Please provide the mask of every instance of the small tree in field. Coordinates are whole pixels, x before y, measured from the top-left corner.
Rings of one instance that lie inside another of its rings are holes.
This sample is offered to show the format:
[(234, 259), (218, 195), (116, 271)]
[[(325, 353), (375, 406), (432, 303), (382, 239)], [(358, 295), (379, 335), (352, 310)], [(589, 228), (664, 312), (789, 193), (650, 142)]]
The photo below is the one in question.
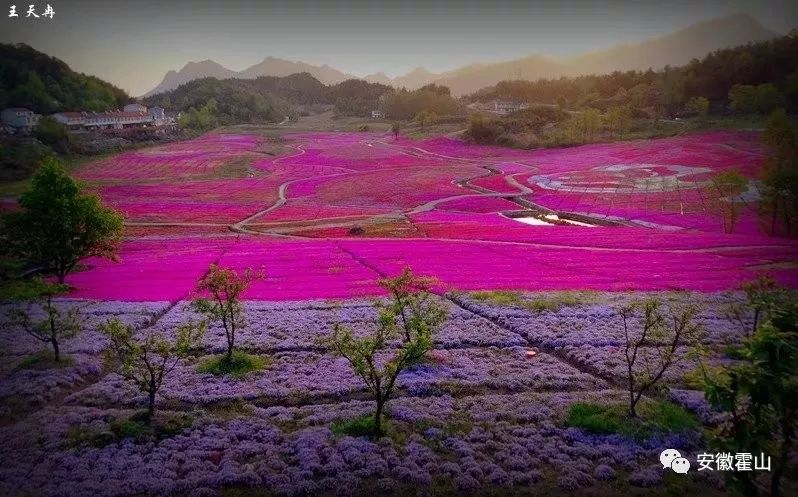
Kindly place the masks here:
[(398, 121), (394, 121), (391, 126), (391, 130), (394, 135), (394, 138), (398, 138), (400, 134), (402, 128), (402, 124)]
[(788, 493), (782, 488), (784, 476), (793, 472), (795, 444), (798, 425), (798, 306), (794, 301), (780, 303), (760, 325), (752, 336), (746, 339), (733, 353), (736, 361), (713, 369), (704, 367), (705, 396), (713, 408), (728, 414), (717, 430), (710, 432), (713, 449), (722, 452), (735, 453), (744, 452), (757, 456), (772, 457), (772, 472), (727, 471), (727, 479), (746, 497), (770, 496), (779, 497)]
[[(384, 432), (382, 422), (385, 406), (393, 394), (397, 378), (401, 372), (424, 361), (427, 352), (432, 349), (435, 333), (447, 316), (443, 307), (417, 294), (427, 294), (426, 290), (415, 289), (410, 291), (410, 297), (402, 291), (398, 293), (405, 296), (400, 304), (395, 293), (388, 304), (376, 304), (379, 314), (377, 330), (370, 336), (356, 338), (351, 329), (335, 324), (332, 337), (322, 340), (322, 344), (330, 347), (334, 352), (347, 360), (356, 374), (366, 385), (376, 402), (376, 408), (373, 419), (373, 433), (376, 438), (382, 437)], [(383, 286), (407, 288), (407, 278), (412, 276), (412, 272), (407, 268), (400, 277), (381, 280)], [(408, 300), (426, 303), (414, 308), (413, 317), (403, 320), (401, 327), (397, 325), (401, 314), (400, 309), (406, 309)], [(401, 339), (401, 346), (389, 357), (388, 343), (397, 338)]]
[(190, 323), (178, 326), (175, 342), (170, 342), (157, 332), (140, 338), (135, 336), (135, 331), (132, 326), (126, 326), (115, 316), (99, 327), (111, 341), (112, 347), (119, 361), (119, 373), (126, 379), (133, 382), (140, 390), (148, 395), (148, 404), (147, 415), (150, 420), (154, 413), (156, 395), (166, 377), (199, 341), (205, 331), (205, 323), (196, 324)]
[(733, 233), (736, 222), (739, 216), (739, 210), (736, 200), (746, 190), (748, 183), (747, 179), (739, 173), (730, 169), (714, 177), (711, 182), (718, 208), (723, 220), (724, 233)]
[[(701, 328), (693, 322), (698, 311), (693, 305), (678, 309), (670, 307), (665, 311), (660, 301), (653, 299), (640, 302), (621, 308), (620, 313), (623, 322), (624, 340), (624, 356), (627, 373), (627, 386), (629, 398), (629, 415), (633, 418), (637, 417), (636, 407), (643, 395), (656, 387), (666, 371), (681, 360), (679, 348), (697, 343)], [(640, 331), (635, 332), (632, 328), (637, 322)]]
[(114, 259), (122, 230), (123, 218), (118, 212), (103, 205), (98, 196), (83, 193), (81, 188), (55, 159), (47, 158), (33, 177), (31, 188), (19, 198), (20, 211), (10, 213), (5, 216), (4, 226), (12, 252), (21, 257), (43, 265), (56, 275), (59, 283), (63, 284), (66, 276), (82, 259), (93, 256)]
[(20, 309), (12, 309), (9, 313), (12, 322), (19, 326), (37, 340), (51, 345), (53, 349), (54, 359), (57, 363), (61, 360), (60, 349), (60, 341), (74, 337), (81, 331), (77, 308), (72, 308), (66, 311), (59, 308), (53, 298), (66, 291), (66, 287), (62, 285), (51, 285), (40, 280), (35, 283), (40, 308), (44, 315), (44, 319), (35, 321), (31, 318), (30, 313)]
[(224, 371), (232, 368), (236, 334), (247, 325), (245, 318), (243, 306), (240, 299), (241, 295), (253, 281), (264, 278), (263, 272), (256, 272), (249, 267), (241, 274), (232, 269), (212, 264), (207, 273), (198, 283), (198, 291), (210, 293), (210, 298), (201, 298), (194, 300), (192, 306), (198, 312), (206, 316), (209, 321), (219, 322), (224, 330), (227, 343), (227, 350), (219, 371)]

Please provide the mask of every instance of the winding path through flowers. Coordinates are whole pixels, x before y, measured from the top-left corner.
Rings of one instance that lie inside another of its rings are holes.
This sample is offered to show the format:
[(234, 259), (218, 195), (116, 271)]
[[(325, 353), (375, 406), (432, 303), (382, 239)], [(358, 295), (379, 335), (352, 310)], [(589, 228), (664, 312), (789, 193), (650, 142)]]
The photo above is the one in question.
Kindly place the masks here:
[[(439, 278), (445, 288), (466, 290), (503, 288), (529, 290), (562, 289), (650, 290), (681, 289), (712, 291), (734, 287), (763, 268), (778, 267), (776, 277), (788, 284), (798, 284), (798, 247), (795, 241), (765, 236), (758, 227), (755, 199), (739, 199), (742, 215), (735, 234), (722, 234), (720, 216), (703, 186), (715, 172), (733, 168), (748, 176), (754, 189), (763, 158), (757, 135), (749, 132), (718, 132), (656, 140), (530, 151), (470, 145), (448, 137), (416, 141), (366, 133), (285, 133), (277, 139), (237, 134), (211, 134), (192, 141), (120, 155), (86, 167), (78, 174), (127, 215), (128, 234), (119, 264), (92, 259), (89, 270), (70, 276), (77, 297), (134, 300), (175, 300), (186, 294), (211, 259), (236, 267), (266, 266), (269, 279), (249, 292), (249, 299), (331, 298), (374, 295), (379, 292), (362, 260), (390, 274), (408, 265)], [(278, 139), (283, 153), (271, 157), (260, 150)], [(513, 220), (514, 216), (538, 216), (541, 226), (532, 226)], [(674, 171), (681, 177), (675, 182), (661, 175)], [(597, 225), (587, 228), (566, 223), (570, 221)], [(560, 225), (548, 225), (554, 215)]]

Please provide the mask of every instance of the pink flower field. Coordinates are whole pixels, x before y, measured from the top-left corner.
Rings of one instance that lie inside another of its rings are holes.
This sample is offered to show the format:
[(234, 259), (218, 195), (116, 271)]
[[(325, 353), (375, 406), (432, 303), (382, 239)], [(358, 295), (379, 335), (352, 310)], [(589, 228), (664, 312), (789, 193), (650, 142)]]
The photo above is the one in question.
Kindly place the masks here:
[[(449, 137), (416, 141), (371, 133), (308, 133), (282, 135), (285, 153), (275, 158), (257, 152), (267, 139), (257, 135), (209, 134), (193, 140), (118, 155), (85, 166), (77, 174), (124, 214), (129, 225), (118, 263), (90, 259), (86, 270), (69, 276), (78, 298), (146, 301), (179, 300), (191, 295), (195, 281), (212, 261), (239, 268), (264, 266), (269, 277), (248, 290), (249, 299), (282, 300), (358, 297), (378, 294), (375, 277), (397, 273), (405, 264), (441, 280), (441, 290), (511, 289), (530, 290), (568, 289), (633, 290), (687, 289), (712, 292), (732, 288), (766, 270), (788, 285), (798, 285), (798, 245), (794, 240), (770, 237), (762, 232), (757, 218), (757, 178), (763, 164), (763, 150), (756, 132), (717, 132), (662, 139), (529, 151), (471, 145)], [(749, 190), (737, 199), (716, 199), (707, 184), (716, 173), (733, 168), (749, 178)], [(584, 226), (542, 222), (532, 226), (507, 216), (540, 213), (577, 214)], [(718, 202), (737, 202), (741, 215), (733, 234), (724, 233)]]

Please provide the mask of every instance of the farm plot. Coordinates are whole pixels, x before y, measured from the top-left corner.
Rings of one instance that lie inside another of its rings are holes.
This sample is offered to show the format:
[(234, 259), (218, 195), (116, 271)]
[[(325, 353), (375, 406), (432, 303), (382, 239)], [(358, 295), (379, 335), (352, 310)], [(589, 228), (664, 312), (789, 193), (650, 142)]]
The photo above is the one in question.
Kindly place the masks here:
[[(698, 427), (641, 439), (590, 433), (564, 425), (568, 410), (574, 402), (624, 403), (624, 392), (603, 378), (615, 375), (612, 351), (591, 362), (569, 349), (542, 350), (538, 336), (556, 336), (568, 327), (556, 321), (572, 319), (574, 308), (545, 311), (545, 319), (527, 327), (502, 321), (502, 315), (521, 311), (470, 299), (464, 307), (448, 304), (450, 314), (426, 362), (399, 375), (397, 396), (390, 404), (391, 436), (378, 442), (335, 432), (334, 424), (370, 413), (374, 407), (344, 361), (318, 345), (317, 338), (330, 332), (333, 323), (343, 323), (362, 335), (374, 327), (375, 311), (367, 301), (247, 302), (246, 308), (251, 324), (240, 337), (240, 347), (268, 359), (268, 368), (241, 379), (218, 377), (196, 371), (199, 360), (224, 348), (220, 329), (211, 327), (199, 350), (168, 377), (158, 401), (160, 411), (183, 421), (174, 432), (149, 441), (103, 439), (116, 419), (129, 417), (144, 399), (115, 373), (108, 372), (100, 359), (104, 347), (91, 325), (68, 345), (73, 365), (63, 369), (31, 370), (15, 368), (0, 369), (4, 386), (0, 394), (6, 405), (25, 405), (25, 414), (15, 423), (2, 426), (0, 493), (13, 495), (20, 490), (45, 497), (91, 493), (100, 496), (179, 493), (190, 487), (195, 494), (215, 494), (225, 488), (266, 486), (280, 495), (294, 495), (309, 491), (366, 495), (377, 484), (385, 495), (402, 495), (412, 486), (442, 485), (442, 493), (497, 491), (511, 494), (532, 489), (606, 489), (618, 484), (649, 488), (665, 484), (657, 456), (664, 447), (677, 446), (692, 457), (706, 444)], [(177, 324), (196, 317), (184, 302), (176, 304), (94, 303), (83, 309), (91, 323), (117, 314), (146, 333), (156, 330), (170, 334)], [(595, 294), (593, 306), (609, 316), (614, 306), (637, 295)], [(712, 415), (690, 390), (674, 389), (673, 396), (702, 414)], [(697, 492), (712, 492), (717, 481), (692, 475), (681, 482)], [(704, 321), (719, 320), (721, 297), (681, 296), (709, 302)], [(3, 364), (20, 360), (3, 349)], [(3, 325), (4, 333), (19, 334), (20, 330)], [(582, 346), (594, 339), (589, 332)]]

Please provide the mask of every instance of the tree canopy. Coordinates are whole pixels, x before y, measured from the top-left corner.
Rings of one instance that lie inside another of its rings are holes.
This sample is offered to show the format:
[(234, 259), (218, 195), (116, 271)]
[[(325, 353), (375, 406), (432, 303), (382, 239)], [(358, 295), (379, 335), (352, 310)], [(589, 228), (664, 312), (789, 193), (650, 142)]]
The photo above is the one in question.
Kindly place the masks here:
[(114, 258), (122, 232), (123, 218), (117, 211), (103, 205), (97, 195), (84, 193), (80, 185), (69, 176), (61, 164), (55, 159), (47, 157), (33, 177), (31, 188), (18, 199), (21, 210), (9, 213), (4, 217), (4, 235), (13, 253), (22, 258), (41, 265), (56, 276), (59, 283), (63, 283), (66, 276), (82, 259), (92, 256)]
[(39, 113), (51, 113), (61, 111), (102, 111), (119, 108), (132, 100), (127, 93), (111, 84), (95, 77), (75, 72), (65, 63), (57, 58), (46, 55), (24, 44), (0, 44), (0, 108), (13, 107), (24, 107)]

